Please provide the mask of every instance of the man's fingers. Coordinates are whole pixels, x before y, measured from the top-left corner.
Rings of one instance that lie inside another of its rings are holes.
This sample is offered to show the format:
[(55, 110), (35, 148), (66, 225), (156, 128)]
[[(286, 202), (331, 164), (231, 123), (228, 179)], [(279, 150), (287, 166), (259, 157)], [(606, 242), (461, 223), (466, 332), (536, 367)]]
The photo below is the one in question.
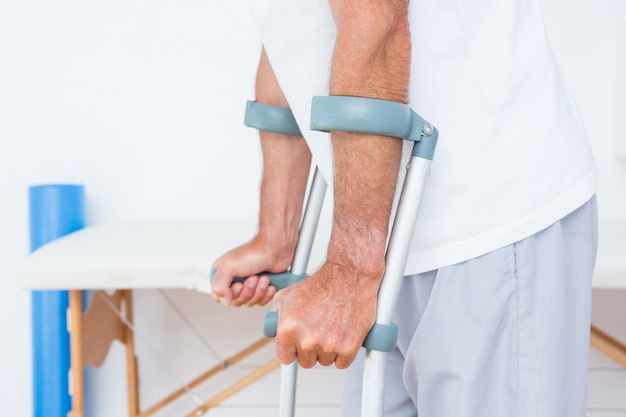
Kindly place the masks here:
[(336, 359), (335, 360), (335, 365), (337, 369), (345, 369), (349, 367), (356, 358), (358, 351), (358, 350), (354, 353), (349, 353), (345, 355), (338, 355)]
[(263, 306), (269, 303), (273, 298), (277, 292), (275, 287), (271, 286), (268, 289), (266, 294), (264, 298), (258, 304), (259, 306)]
[[(301, 367), (307, 369), (314, 367), (318, 363), (323, 366), (332, 366), (334, 363), (337, 369), (346, 369), (355, 359), (358, 352), (349, 352), (343, 353), (332, 351), (322, 351), (321, 348), (305, 348), (302, 346), (296, 346), (295, 344), (278, 341), (276, 344), (276, 356), (282, 364), (290, 364), (296, 359)], [(318, 346), (322, 346), (321, 342)]]
[(231, 288), (233, 295), (233, 302), (239, 298), (243, 289), (243, 284), (239, 282), (238, 282), (231, 284)]
[(309, 369), (313, 367), (317, 363), (318, 357), (314, 352), (297, 350), (297, 356), (298, 362), (301, 367), (305, 369)]
[(239, 286), (239, 292), (237, 296), (233, 300), (233, 306), (240, 306), (246, 304), (255, 293), (258, 279), (255, 275), (247, 278), (243, 283), (233, 284)]
[(244, 283), (236, 283), (232, 284), (233, 297), (232, 306), (240, 306), (245, 305), (249, 307), (258, 306), (262, 306), (270, 302), (276, 293), (275, 287), (271, 286), (269, 278), (265, 276), (260, 277), (254, 276), (246, 279)]
[(247, 278), (243, 283), (239, 282), (232, 283), (230, 286), (224, 287), (220, 285), (223, 280), (219, 279), (222, 276), (216, 273), (213, 284), (212, 291), (212, 298), (217, 302), (227, 306), (231, 305), (237, 307), (244, 305), (249, 307), (256, 306), (261, 306), (265, 305), (271, 301), (276, 293), (275, 287), (271, 286), (269, 277), (263, 276), (264, 277), (252, 276)]
[(249, 300), (254, 294), (256, 290), (258, 280), (258, 276), (251, 276), (246, 279), (243, 283), (240, 295), (239, 295), (238, 299), (243, 305), (244, 300)]
[(270, 282), (269, 277), (265, 276), (261, 276), (258, 280), (254, 293), (245, 304), (250, 307), (257, 305), (264, 299), (267, 293), (270, 286)]
[[(277, 357), (282, 364), (288, 364), (297, 359), (300, 366), (306, 369), (311, 368), (319, 362), (323, 366), (330, 366), (335, 364), (338, 369), (346, 369), (354, 360), (358, 352), (358, 346), (354, 349), (346, 344), (339, 335), (333, 336), (325, 333), (328, 329), (316, 329), (322, 333), (311, 334), (306, 331), (302, 323), (287, 319), (279, 322), (275, 344)], [(275, 297), (275, 308), (280, 311), (281, 298), (282, 292)]]
[(337, 357), (337, 354), (333, 352), (329, 352), (331, 353), (322, 353), (317, 355), (317, 361), (323, 366), (328, 366), (332, 365), (335, 361)]
[(233, 297), (233, 292), (230, 286), (231, 280), (230, 282), (228, 271), (222, 270), (224, 269), (217, 268), (212, 285), (212, 298), (217, 302), (227, 306), (231, 304)]
[(275, 348), (276, 346), (276, 356), (279, 361), (284, 365), (288, 365), (294, 362), (297, 358), (297, 351), (295, 346), (291, 344), (287, 345), (280, 343), (276, 343)]

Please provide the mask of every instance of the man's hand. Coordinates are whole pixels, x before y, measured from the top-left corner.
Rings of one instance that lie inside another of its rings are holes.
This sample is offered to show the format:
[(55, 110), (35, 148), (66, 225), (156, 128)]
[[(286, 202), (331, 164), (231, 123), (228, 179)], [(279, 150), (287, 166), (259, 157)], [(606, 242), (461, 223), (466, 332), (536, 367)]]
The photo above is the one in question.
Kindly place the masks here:
[(346, 270), (340, 266), (326, 263), (319, 271), (295, 285), (279, 292), (275, 298), (274, 307), (278, 310), (279, 320), (276, 341), (276, 354), (281, 363), (288, 364), (297, 359), (302, 368), (311, 368), (318, 362), (325, 367), (334, 364), (339, 369), (347, 368), (354, 360), (363, 341), (374, 323), (378, 286), (375, 279), (360, 276), (356, 277), (353, 269)]
[[(302, 366), (311, 367), (317, 362), (327, 366), (334, 361), (337, 367), (345, 368), (352, 362), (367, 333), (373, 324), (378, 290), (385, 268), (384, 258), (389, 221), (400, 163), (402, 143), (397, 139), (381, 136), (331, 131), (335, 168), (334, 199), (334, 221), (326, 264), (315, 274), (293, 287), (277, 294), (275, 307), (280, 311), (276, 342), (277, 357), (285, 364), (297, 359)], [(411, 55), (411, 41), (408, 22), (408, 0), (329, 0), (337, 30), (337, 34), (330, 75), (330, 94), (374, 98), (407, 103)]]
[[(228, 306), (262, 306), (268, 303), (274, 296), (277, 290), (269, 284), (269, 278), (265, 276), (258, 276), (258, 272), (269, 272), (278, 273), (286, 271), (290, 265), (293, 255), (293, 251), (286, 253), (273, 252), (268, 244), (258, 236), (250, 242), (234, 249), (225, 254), (214, 263), (213, 268), (217, 269), (213, 282), (212, 291), (212, 296), (215, 301)], [(248, 278), (242, 283), (231, 283), (234, 277), (243, 277)]]

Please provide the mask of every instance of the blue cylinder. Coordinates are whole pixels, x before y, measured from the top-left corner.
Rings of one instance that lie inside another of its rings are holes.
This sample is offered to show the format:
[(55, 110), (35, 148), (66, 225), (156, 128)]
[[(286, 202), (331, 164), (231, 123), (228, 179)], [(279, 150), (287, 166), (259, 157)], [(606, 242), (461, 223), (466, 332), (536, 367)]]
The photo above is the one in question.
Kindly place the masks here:
[[(68, 291), (33, 291), (31, 296), (33, 359), (33, 409), (35, 417), (66, 417), (71, 408), (71, 399), (68, 389), (70, 362), (70, 341), (67, 326)], [(85, 224), (84, 205), (84, 187), (80, 185), (40, 185), (29, 188), (30, 228), (30, 250), (34, 251), (43, 245), (65, 235), (83, 228)]]

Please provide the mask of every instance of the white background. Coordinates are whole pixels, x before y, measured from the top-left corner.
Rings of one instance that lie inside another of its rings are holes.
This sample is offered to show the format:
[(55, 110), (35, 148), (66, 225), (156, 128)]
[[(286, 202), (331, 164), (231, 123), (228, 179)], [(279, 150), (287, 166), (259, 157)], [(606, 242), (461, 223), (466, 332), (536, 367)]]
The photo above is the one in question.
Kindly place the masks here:
[[(250, 216), (256, 214), (260, 165), (256, 133), (242, 126), (245, 100), (253, 97), (253, 81), (259, 46), (258, 36), (245, 5), (235, 1), (161, 0), (115, 0), (95, 2), (72, 0), (0, 0), (0, 284), (0, 416), (31, 416), (30, 293), (19, 288), (18, 271), (28, 251), (27, 187), (43, 183), (77, 183), (86, 185), (88, 224), (130, 219)], [(626, 3), (616, 0), (544, 0), (549, 32), (558, 57), (584, 117), (601, 171), (599, 198), (601, 216), (626, 217)], [(102, 398), (112, 398), (92, 412), (93, 417), (122, 415), (125, 408), (120, 388), (103, 383), (115, 372), (106, 368), (93, 378)], [(153, 295), (138, 295), (136, 310), (146, 315), (161, 314)], [(145, 329), (147, 338), (175, 332), (174, 323), (164, 318), (159, 327)], [(198, 301), (195, 294), (176, 293), (182, 304)], [(191, 352), (184, 359), (190, 368), (196, 359)], [(142, 389), (152, 392), (150, 379)]]

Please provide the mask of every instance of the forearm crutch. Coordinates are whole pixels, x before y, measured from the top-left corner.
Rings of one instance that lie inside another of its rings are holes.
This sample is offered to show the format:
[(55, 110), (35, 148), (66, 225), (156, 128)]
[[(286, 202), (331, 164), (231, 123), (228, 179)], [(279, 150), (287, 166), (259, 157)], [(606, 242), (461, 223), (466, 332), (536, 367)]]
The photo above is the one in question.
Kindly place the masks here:
[[(386, 268), (378, 296), (376, 322), (362, 345), (367, 349), (364, 369), (361, 414), (364, 417), (383, 416), (384, 380), (386, 353), (393, 349), (397, 341), (397, 328), (391, 321), (403, 278), (423, 192), (438, 139), (438, 132), (435, 128), (407, 106), (401, 103), (375, 99), (340, 96), (314, 97), (312, 105), (311, 130), (329, 131), (338, 130), (343, 131), (387, 136), (414, 141), (413, 148), (402, 189), (386, 253)], [(267, 336), (276, 336), (277, 312), (266, 313), (265, 332)]]
[[(270, 278), (270, 284), (280, 290), (301, 280), (306, 276), (306, 271), (325, 196), (327, 185), (317, 166), (313, 173), (306, 204), (302, 218), (299, 234), (293, 261), (289, 271), (277, 274), (264, 272), (259, 274)], [(290, 109), (273, 106), (252, 101), (247, 101), (244, 125), (262, 130), (293, 136), (303, 136)], [(294, 415), (297, 372), (298, 367), (296, 361), (291, 364), (281, 366), (281, 382), (279, 412), (280, 417), (290, 417)], [(245, 278), (237, 277), (232, 282), (242, 282)], [(268, 333), (267, 328), (263, 333)]]

